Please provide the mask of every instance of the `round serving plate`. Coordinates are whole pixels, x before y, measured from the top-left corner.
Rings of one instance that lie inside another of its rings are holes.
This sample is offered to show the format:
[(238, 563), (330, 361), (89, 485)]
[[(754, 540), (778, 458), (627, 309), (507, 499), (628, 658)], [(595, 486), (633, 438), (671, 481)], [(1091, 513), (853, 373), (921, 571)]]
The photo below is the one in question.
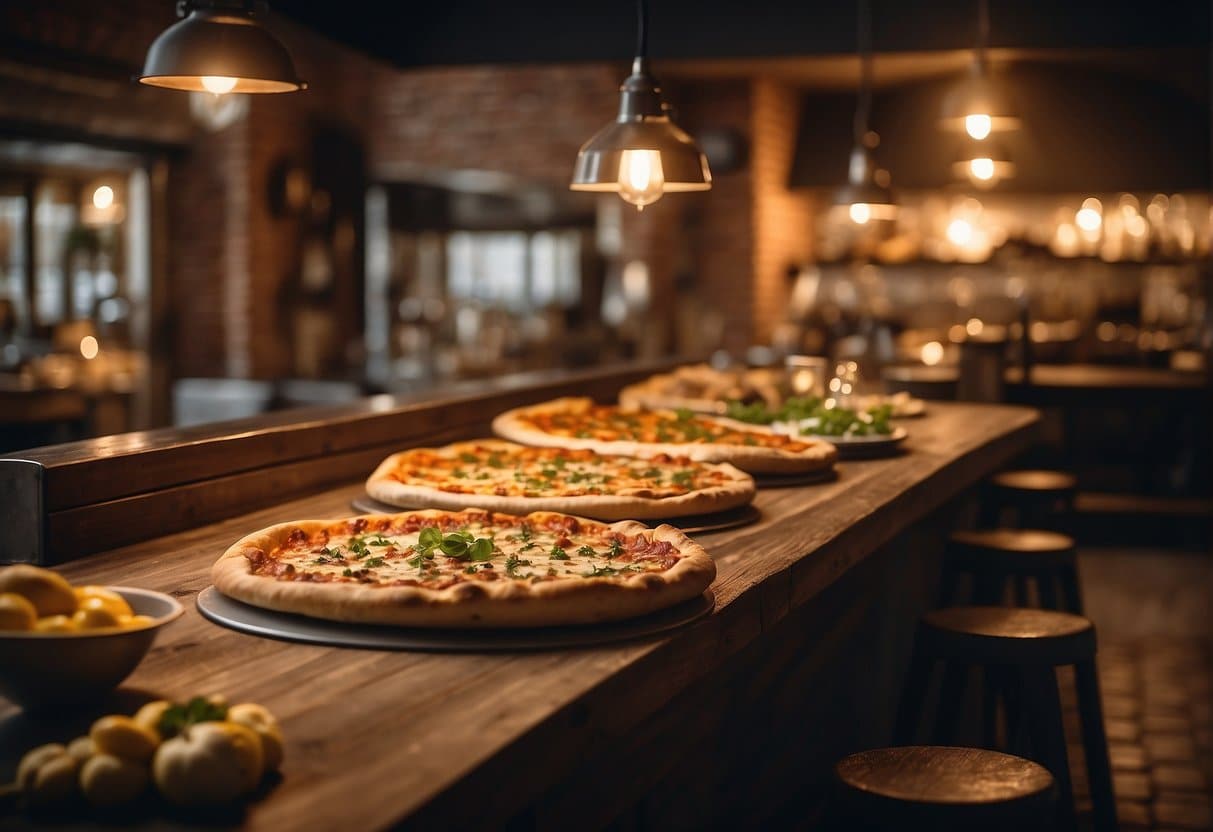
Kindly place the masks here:
[(337, 622), (263, 609), (227, 597), (210, 585), (197, 596), (196, 603), (200, 613), (213, 623), (252, 635), (305, 643), (339, 647), (427, 652), (517, 652), (588, 646), (636, 639), (664, 634), (711, 614), (716, 600), (710, 590), (697, 598), (647, 616), (606, 624), (562, 627), (495, 629), (440, 629), (406, 628)]
[[(638, 520), (651, 528), (664, 524), (672, 525), (689, 534), (714, 532), (749, 525), (761, 519), (761, 512), (751, 504), (741, 506), (716, 513), (692, 515), (681, 517)], [(397, 507), (367, 496), (363, 496), (353, 499), (351, 504), (356, 512), (371, 514), (392, 514), (419, 509)]]
[(904, 427), (896, 427), (890, 435), (851, 437), (832, 437), (824, 436), (816, 437), (830, 442), (836, 446), (841, 460), (853, 460), (868, 459), (891, 456), (901, 452), (901, 445), (909, 434)]
[(753, 475), (757, 488), (770, 488), (793, 487), (831, 482), (837, 480), (839, 475), (836, 469), (832, 467), (823, 470), (800, 473), (785, 474), (767, 473), (757, 473)]

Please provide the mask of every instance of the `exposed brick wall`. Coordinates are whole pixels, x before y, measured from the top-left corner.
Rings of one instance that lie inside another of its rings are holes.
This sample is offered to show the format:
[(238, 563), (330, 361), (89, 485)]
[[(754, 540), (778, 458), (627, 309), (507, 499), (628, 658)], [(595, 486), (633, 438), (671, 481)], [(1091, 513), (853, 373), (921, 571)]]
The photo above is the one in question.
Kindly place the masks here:
[(799, 115), (799, 96), (794, 87), (768, 79), (757, 79), (752, 86), (752, 176), (754, 268), (753, 279), (754, 300), (752, 310), (754, 331), (759, 341), (768, 341), (775, 326), (784, 319), (789, 290), (788, 267), (808, 261), (812, 253), (813, 203), (808, 195), (788, 190), (787, 184), (794, 153)]

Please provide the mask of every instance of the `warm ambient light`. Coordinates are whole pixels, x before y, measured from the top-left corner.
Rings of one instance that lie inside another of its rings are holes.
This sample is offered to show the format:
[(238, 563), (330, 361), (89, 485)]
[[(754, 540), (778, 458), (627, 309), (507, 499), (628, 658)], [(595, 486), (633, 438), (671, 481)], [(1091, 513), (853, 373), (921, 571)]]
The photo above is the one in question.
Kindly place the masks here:
[(967, 220), (958, 218), (951, 221), (947, 227), (946, 231), (946, 235), (949, 241), (958, 246), (962, 247), (968, 245), (972, 240), (974, 232), (973, 225)]
[(984, 324), (982, 320), (977, 318), (970, 318), (965, 325), (965, 330), (968, 335), (975, 337), (980, 335), (984, 329)]
[(113, 205), (115, 196), (113, 189), (107, 185), (101, 185), (94, 190), (92, 197), (92, 203), (95, 208), (102, 211), (109, 209)]
[(1099, 211), (1089, 207), (1085, 207), (1077, 211), (1075, 217), (1075, 224), (1082, 230), (1088, 232), (1095, 232), (1099, 230), (1102, 224), (1102, 217)]
[(931, 341), (924, 344), (921, 349), (921, 359), (923, 363), (929, 366), (933, 366), (939, 364), (943, 357), (944, 353), (944, 349), (942, 345), (939, 341)]
[(969, 160), (969, 170), (972, 177), (982, 181), (988, 181), (992, 180), (995, 174), (995, 166), (993, 160), (987, 157), (980, 157)]
[(982, 140), (986, 138), (990, 135), (993, 124), (993, 120), (989, 114), (980, 113), (966, 114), (964, 121), (965, 129), (969, 136), (976, 140)]
[(854, 223), (861, 225), (866, 224), (871, 218), (872, 214), (870, 205), (863, 203), (854, 203), (849, 206), (849, 216)]
[(664, 195), (664, 175), (660, 150), (628, 149), (621, 152), (618, 181), (620, 197), (640, 210), (658, 200)]
[(82, 338), (80, 342), (79, 349), (82, 357), (88, 360), (92, 360), (98, 355), (99, 349), (99, 345), (97, 339), (91, 335), (87, 335)]
[(235, 87), (237, 83), (237, 79), (233, 77), (221, 76), (201, 76), (200, 80), (203, 87), (206, 91), (217, 95), (221, 95), (231, 92)]

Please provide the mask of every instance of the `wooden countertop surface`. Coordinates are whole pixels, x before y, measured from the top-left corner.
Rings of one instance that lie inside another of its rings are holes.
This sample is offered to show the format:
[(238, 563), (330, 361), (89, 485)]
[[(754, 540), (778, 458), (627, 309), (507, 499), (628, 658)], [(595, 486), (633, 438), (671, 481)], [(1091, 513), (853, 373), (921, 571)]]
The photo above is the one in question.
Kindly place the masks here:
[[(1006, 406), (930, 403), (928, 416), (908, 422), (907, 452), (894, 458), (841, 463), (834, 483), (760, 491), (756, 503), (764, 517), (758, 524), (698, 537), (719, 564), (713, 615), (672, 635), (613, 646), (516, 654), (421, 654), (309, 646), (248, 636), (210, 624), (198, 614), (192, 598), (209, 584), (209, 567), (227, 546), (248, 532), (282, 520), (353, 515), (349, 501), (362, 492), (361, 482), (192, 530), (85, 558), (61, 568), (73, 583), (124, 584), (171, 592), (187, 605), (187, 615), (167, 628), (124, 687), (174, 699), (218, 691), (234, 701), (263, 702), (281, 719), (288, 742), (282, 782), (234, 821), (255, 829), (320, 828), (378, 828), (397, 823), (462, 828), (509, 816), (538, 797), (594, 745), (621, 741), (629, 728), (814, 596), (886, 541), (1025, 450), (1033, 440), (1038, 416), (1034, 410)], [(0, 700), (0, 776), (11, 775), (18, 754), (36, 742), (71, 739), (79, 730), (64, 719), (38, 723)], [(176, 827), (178, 819), (146, 818), (148, 828)], [(79, 715), (82, 726), (103, 711)]]

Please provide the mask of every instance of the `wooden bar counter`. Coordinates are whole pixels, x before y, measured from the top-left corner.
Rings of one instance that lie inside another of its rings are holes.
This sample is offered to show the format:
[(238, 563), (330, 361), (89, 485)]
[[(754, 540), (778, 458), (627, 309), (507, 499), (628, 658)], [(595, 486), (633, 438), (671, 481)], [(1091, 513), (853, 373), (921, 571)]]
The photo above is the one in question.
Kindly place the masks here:
[[(142, 695), (175, 698), (220, 691), (232, 701), (263, 702), (281, 719), (288, 742), (282, 780), (263, 797), (232, 817), (144, 816), (137, 826), (241, 825), (250, 829), (492, 828), (529, 829), (807, 824), (820, 805), (831, 760), (862, 747), (886, 742), (914, 621), (932, 595), (941, 539), (965, 491), (1030, 446), (1036, 429), (1036, 412), (1016, 407), (931, 403), (928, 415), (910, 422), (906, 453), (886, 459), (840, 463), (836, 482), (759, 491), (759, 523), (697, 537), (718, 563), (713, 615), (667, 636), (609, 646), (506, 654), (429, 654), (318, 647), (248, 636), (210, 624), (195, 609), (192, 598), (209, 585), (209, 567), (228, 545), (248, 532), (282, 520), (353, 515), (349, 502), (362, 492), (361, 475), (297, 498), (272, 501), (258, 510), (72, 560), (60, 569), (74, 583), (133, 585), (169, 592), (187, 604), (187, 615), (167, 629), (117, 697), (131, 709)], [(38, 742), (68, 740), (104, 709), (37, 721), (0, 700), (0, 776), (9, 776), (21, 751)], [(554, 388), (511, 391), (514, 400), (541, 400)], [(478, 416), (486, 424), (503, 402), (492, 398)], [(628, 380), (622, 376), (600, 384), (597, 395)]]

